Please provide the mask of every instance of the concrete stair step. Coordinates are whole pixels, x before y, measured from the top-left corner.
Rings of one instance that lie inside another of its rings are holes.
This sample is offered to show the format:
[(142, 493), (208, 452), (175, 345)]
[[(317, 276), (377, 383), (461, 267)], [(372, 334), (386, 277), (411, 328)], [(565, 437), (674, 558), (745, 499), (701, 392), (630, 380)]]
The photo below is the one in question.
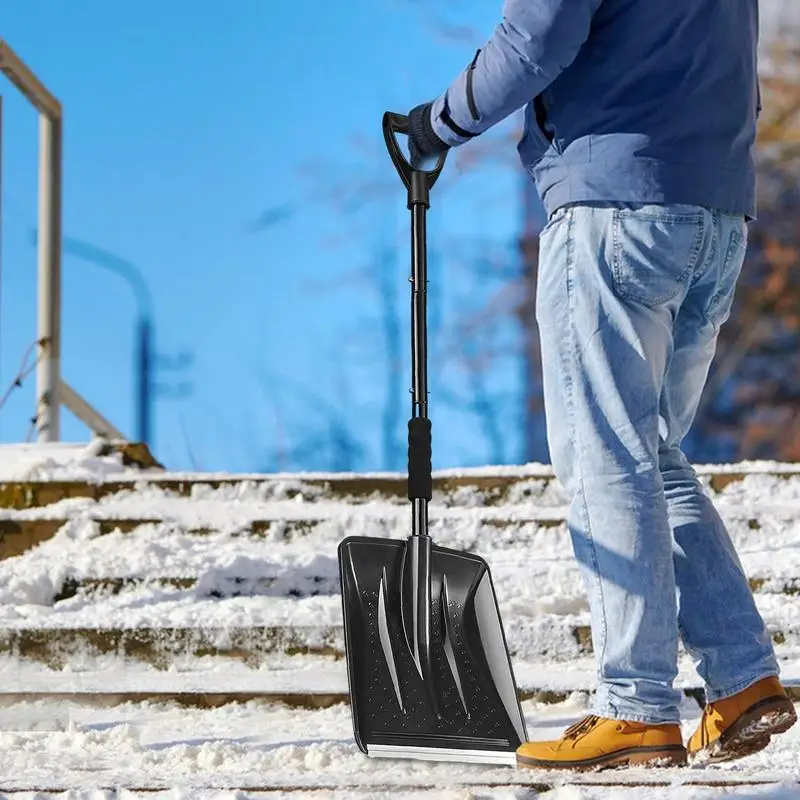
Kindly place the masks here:
[[(223, 657), (184, 661), (169, 670), (160, 670), (116, 656), (107, 657), (98, 664), (85, 666), (79, 670), (53, 670), (44, 666), (0, 658), (0, 707), (31, 700), (74, 701), (97, 706), (109, 706), (132, 702), (172, 702), (185, 707), (210, 708), (244, 702), (279, 703), (301, 708), (324, 708), (349, 701), (345, 660), (334, 656), (266, 654), (259, 670)], [(547, 704), (561, 703), (575, 693), (593, 694), (596, 678), (594, 661), (591, 656), (579, 656), (565, 669), (562, 663), (512, 659), (520, 699)], [(702, 705), (704, 701), (702, 683), (687, 655), (679, 659), (679, 672), (675, 686), (687, 697)], [(793, 700), (800, 701), (800, 661), (794, 658), (782, 662), (782, 681)]]
[[(333, 498), (356, 504), (378, 499), (401, 503), (406, 503), (407, 479), (403, 473), (346, 474), (324, 474), (304, 473), (275, 475), (253, 474), (187, 474), (153, 473), (97, 480), (93, 482), (76, 480), (66, 481), (8, 480), (0, 481), (0, 508), (25, 509), (50, 505), (62, 500), (83, 498), (97, 501), (119, 493), (135, 491), (143, 486), (154, 487), (177, 496), (187, 497), (222, 489), (241, 491), (244, 486), (256, 492), (266, 499), (303, 497), (307, 500)], [(471, 470), (438, 471), (434, 473), (434, 503), (478, 502), (488, 506), (525, 502), (540, 495), (556, 482), (548, 466), (530, 465), (523, 467), (494, 467)], [(703, 482), (714, 492), (718, 492), (753, 475), (765, 475), (780, 479), (790, 479), (800, 475), (800, 466), (788, 464), (742, 465), (727, 469), (712, 465), (695, 467)]]
[(101, 599), (144, 588), (154, 588), (165, 590), (190, 591), (202, 597), (222, 598), (262, 596), (291, 597), (301, 598), (338, 594), (340, 589), (338, 575), (291, 576), (287, 579), (283, 576), (259, 578), (228, 576), (211, 587), (203, 589), (202, 579), (195, 576), (124, 576), (97, 578), (66, 579), (53, 601), (57, 603), (77, 597)]
[[(273, 578), (253, 579), (249, 577), (226, 577), (224, 586), (201, 592), (199, 596), (221, 598), (263, 596), (290, 597), (302, 598), (339, 594), (339, 576), (317, 575), (287, 580), (280, 577)], [(55, 604), (76, 597), (88, 597), (100, 599), (143, 588), (197, 592), (199, 578), (194, 576), (118, 576), (102, 578), (67, 579), (54, 599)], [(756, 594), (778, 594), (792, 596), (800, 594), (800, 578), (778, 579), (771, 576), (759, 577), (753, 576), (748, 579), (751, 590)], [(546, 595), (551, 587), (539, 585), (538, 589)], [(498, 583), (496, 571), (494, 571), (495, 583)], [(579, 583), (579, 576), (575, 575), (575, 583)]]
[[(16, 557), (52, 539), (63, 527), (77, 525), (92, 526), (95, 538), (117, 533), (135, 535), (152, 526), (163, 528), (163, 535), (206, 536), (225, 535), (253, 539), (268, 539), (277, 543), (288, 543), (311, 540), (334, 544), (347, 535), (365, 535), (402, 537), (408, 534), (408, 518), (403, 509), (392, 515), (347, 509), (347, 513), (331, 516), (285, 516), (276, 508), (273, 516), (230, 522), (223, 528), (212, 523), (144, 516), (140, 518), (92, 515), (23, 518), (15, 517), (0, 518), (0, 560)], [(496, 510), (432, 509), (430, 524), (431, 533), (439, 544), (478, 551), (505, 546), (540, 545), (545, 541), (562, 542), (568, 553), (569, 544), (563, 508), (533, 508), (521, 512), (509, 509), (506, 513)], [(743, 538), (758, 544), (762, 533), (769, 532), (772, 546), (779, 546), (782, 539), (795, 545), (800, 536), (795, 534), (796, 520), (787, 513), (778, 516), (771, 508), (760, 514), (751, 508), (742, 514), (723, 508), (723, 515), (740, 547)], [(782, 527), (782, 533), (775, 533), (776, 527)]]
[[(344, 658), (343, 627), (339, 624), (289, 625), (285, 624), (219, 627), (210, 624), (204, 627), (71, 628), (0, 628), (0, 656), (15, 657), (42, 664), (52, 669), (63, 669), (72, 662), (106, 656), (117, 656), (158, 669), (168, 669), (176, 662), (207, 657), (224, 658), (257, 669), (272, 655), (321, 655)], [(520, 658), (566, 661), (591, 651), (590, 626), (558, 618), (545, 616), (536, 619), (512, 618), (504, 621), (510, 652)]]
[[(257, 669), (272, 655), (322, 655), (340, 659), (345, 656), (342, 624), (298, 625), (275, 624), (246, 626), (208, 627), (67, 628), (0, 628), (0, 657), (19, 658), (58, 670), (70, 666), (71, 662), (107, 656), (115, 656), (163, 670), (190, 659), (223, 658)], [(593, 653), (590, 626), (577, 618), (566, 618), (553, 615), (534, 617), (512, 616), (505, 614), (504, 625), (509, 651), (514, 658), (564, 663)], [(768, 621), (767, 626), (778, 650), (793, 652), (800, 646), (800, 628), (774, 624)]]
[[(71, 692), (62, 690), (54, 692), (26, 691), (20, 689), (13, 692), (0, 692), (0, 708), (2, 703), (47, 702), (73, 702), (92, 707), (107, 707), (132, 703), (171, 703), (184, 708), (210, 709), (244, 703), (269, 705), (280, 704), (294, 708), (310, 710), (329, 708), (333, 706), (350, 703), (350, 697), (346, 688), (338, 692), (287, 693), (278, 691), (245, 691), (235, 690), (215, 692), (210, 691), (202, 692), (181, 691), (165, 692), (142, 690), (138, 691), (112, 692), (101, 689), (95, 691)], [(595, 693), (588, 682), (582, 689), (560, 691), (519, 686), (518, 697), (523, 702), (530, 700), (539, 703), (554, 705), (565, 701), (576, 691), (584, 692), (590, 696)], [(705, 703), (703, 687), (699, 685), (680, 688), (685, 698), (690, 699), (702, 707)], [(800, 702), (800, 685), (784, 684), (787, 694), (794, 703)]]
[[(65, 518), (0, 519), (0, 560), (17, 556), (54, 537), (59, 530), (75, 520)], [(182, 533), (194, 536), (208, 536), (217, 533), (213, 526), (207, 525), (179, 526), (159, 518), (126, 518), (94, 517), (83, 521), (96, 527), (99, 537), (115, 533), (131, 534), (146, 526), (158, 525), (180, 529)], [(262, 519), (248, 522), (240, 534), (252, 537), (267, 537), (277, 531), (286, 542), (305, 535), (316, 526), (324, 523), (325, 519), (296, 519), (290, 520)]]
[[(348, 691), (346, 665), (342, 657), (313, 654), (287, 656), (280, 653), (264, 654), (259, 670), (225, 657), (186, 658), (167, 670), (157, 669), (147, 664), (126, 660), (123, 655), (111, 655), (83, 662), (79, 668), (64, 670), (49, 669), (47, 665), (0, 657), (0, 701), (7, 703), (20, 693), (54, 697), (60, 694), (75, 696), (132, 696), (139, 693), (151, 696), (182, 696), (187, 703), (194, 697), (200, 702), (224, 702), (224, 698), (235, 696), (267, 699), (271, 697), (313, 697), (312, 705), (345, 701)], [(514, 668), (518, 686), (524, 698), (536, 697), (545, 702), (557, 702), (574, 692), (591, 688), (595, 672), (592, 658), (585, 657), (574, 660), (566, 672), (562, 666), (548, 662), (515, 660)], [(690, 691), (696, 682), (690, 662), (684, 658), (678, 684)]]
[[(79, 481), (8, 481), (0, 483), (0, 508), (24, 509), (51, 505), (66, 499), (87, 499), (98, 501), (123, 492), (131, 492), (143, 486), (153, 487), (178, 497), (189, 497), (204, 492), (229, 489), (240, 490), (244, 487), (265, 499), (293, 499), (301, 495), (307, 502), (316, 499), (335, 499), (357, 504), (379, 499), (385, 502), (407, 503), (407, 478), (399, 474), (375, 475), (340, 474), (317, 477), (312, 474), (277, 476), (253, 475), (222, 475), (217, 477), (201, 474), (194, 476), (178, 477), (168, 474), (163, 475), (107, 480), (91, 483)], [(528, 494), (537, 495), (555, 480), (550, 472), (543, 470), (531, 475), (458, 475), (434, 477), (434, 489), (438, 502), (456, 499), (462, 490), (478, 494), (485, 505), (500, 505), (511, 495), (521, 500)]]
[[(271, 518), (250, 519), (227, 527), (223, 534), (258, 539), (270, 539), (278, 543), (289, 543), (313, 537), (335, 543), (347, 535), (404, 536), (408, 534), (408, 519), (406, 514), (389, 517), (385, 515), (349, 513), (342, 517), (285, 517), (278, 515)], [(191, 536), (211, 536), (223, 533), (213, 525), (154, 518), (126, 518), (93, 516), (66, 518), (0, 518), (0, 560), (17, 556), (51, 539), (65, 526), (74, 524), (89, 525), (95, 527), (94, 536), (105, 536), (113, 533), (134, 534), (149, 526), (161, 526), (165, 534), (176, 533)], [(492, 537), (492, 542), (513, 541), (552, 529), (565, 533), (563, 514), (535, 511), (522, 517), (472, 514), (431, 514), (431, 532), (439, 538), (448, 539), (448, 524), (459, 523), (479, 527), (481, 533)], [(348, 530), (353, 520), (357, 521), (357, 530)]]

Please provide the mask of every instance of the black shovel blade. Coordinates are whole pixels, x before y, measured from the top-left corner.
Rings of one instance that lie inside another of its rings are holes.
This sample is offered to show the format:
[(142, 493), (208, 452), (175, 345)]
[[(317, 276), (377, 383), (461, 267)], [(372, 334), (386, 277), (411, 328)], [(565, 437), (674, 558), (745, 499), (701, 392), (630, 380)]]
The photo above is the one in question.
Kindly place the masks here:
[(515, 765), (515, 750), (527, 737), (489, 568), (480, 556), (432, 545), (430, 559), (430, 630), (429, 669), (423, 667), (403, 619), (403, 573), (407, 541), (366, 537), (348, 537), (339, 544), (339, 559), (347, 666), (355, 739), (361, 750), (370, 756)]

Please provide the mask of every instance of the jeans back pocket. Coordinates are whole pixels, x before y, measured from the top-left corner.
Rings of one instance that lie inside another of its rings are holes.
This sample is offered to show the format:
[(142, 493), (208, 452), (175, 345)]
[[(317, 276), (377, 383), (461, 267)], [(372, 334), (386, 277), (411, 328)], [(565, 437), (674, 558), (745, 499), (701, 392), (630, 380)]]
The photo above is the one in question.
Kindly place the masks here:
[(702, 208), (653, 205), (614, 208), (613, 216), (613, 242), (612, 271), (614, 290), (620, 297), (651, 307), (666, 303), (686, 291), (698, 261), (704, 238), (705, 217)]

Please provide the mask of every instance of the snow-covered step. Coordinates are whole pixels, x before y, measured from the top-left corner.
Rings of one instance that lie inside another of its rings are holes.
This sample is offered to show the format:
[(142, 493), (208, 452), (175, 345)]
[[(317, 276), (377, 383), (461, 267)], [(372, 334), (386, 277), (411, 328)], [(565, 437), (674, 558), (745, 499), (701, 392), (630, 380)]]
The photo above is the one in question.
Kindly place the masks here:
[[(27, 662), (11, 657), (0, 657), (0, 699), (6, 702), (20, 693), (45, 696), (76, 695), (134, 696), (144, 693), (150, 695), (180, 695), (188, 701), (192, 696), (215, 699), (278, 697), (302, 704), (307, 697), (314, 706), (347, 701), (347, 668), (343, 659), (312, 654), (287, 655), (277, 653), (265, 656), (259, 668), (222, 656), (206, 655), (196, 658), (176, 659), (172, 669), (162, 670), (149, 664), (131, 661), (120, 655), (108, 655), (75, 661), (75, 666), (55, 671), (43, 663)], [(572, 692), (590, 690), (596, 675), (592, 658), (573, 659), (567, 667), (546, 662), (514, 660), (515, 676), (522, 698), (552, 702), (561, 701)], [(700, 684), (690, 660), (683, 657), (677, 685), (690, 691)], [(800, 667), (797, 673), (789, 672), (787, 680), (800, 679)]]
[[(277, 653), (266, 655), (258, 669), (221, 656), (207, 655), (197, 658), (176, 659), (171, 669), (163, 670), (141, 662), (132, 662), (117, 654), (76, 661), (77, 666), (59, 670), (50, 669), (44, 664), (27, 662), (11, 657), (0, 658), (0, 703), (24, 697), (70, 699), (80, 696), (86, 702), (111, 704), (142, 699), (168, 698), (185, 705), (214, 706), (228, 702), (279, 701), (300, 707), (317, 708), (349, 701), (346, 667), (344, 659), (311, 654), (289, 656)], [(596, 674), (592, 658), (575, 658), (567, 665), (514, 659), (513, 664), (520, 697), (549, 703), (560, 702), (575, 691), (592, 692)], [(698, 696), (701, 683), (690, 660), (683, 656), (676, 686), (692, 697)], [(791, 685), (797, 684), (800, 693), (800, 669), (795, 672), (790, 668), (782, 678)]]
[[(217, 627), (212, 619), (206, 623), (196, 620), (193, 625), (167, 625), (128, 627), (80, 627), (54, 626), (0, 627), (0, 656), (9, 656), (40, 663), (57, 670), (104, 655), (119, 655), (131, 662), (139, 662), (163, 669), (172, 669), (178, 663), (206, 656), (222, 657), (257, 668), (274, 654), (320, 654), (342, 659), (344, 654), (343, 630), (340, 624), (286, 624), (265, 622)], [(593, 653), (591, 631), (587, 619), (577, 616), (541, 615), (534, 618), (504, 614), (504, 624), (509, 651), (513, 658), (528, 660), (547, 660), (556, 669), (580, 656)], [(800, 647), (800, 626), (778, 624), (767, 619), (768, 626), (780, 658), (784, 660), (796, 658)]]
[[(251, 539), (283, 544), (302, 541), (308, 544), (334, 547), (347, 535), (364, 535), (399, 538), (409, 534), (408, 510), (382, 506), (375, 512), (360, 513), (349, 506), (328, 504), (308, 515), (296, 506), (283, 509), (278, 504), (258, 517), (243, 517), (241, 510), (220, 503), (206, 510), (199, 504), (186, 504), (191, 519), (181, 519), (175, 506), (166, 518), (137, 518), (76, 514), (59, 518), (8, 516), (4, 518), (0, 510), (0, 560), (20, 555), (62, 533), (67, 537), (85, 539), (121, 534), (146, 535), (155, 529), (158, 537), (208, 537), (222, 535), (240, 540)], [(524, 515), (505, 514), (459, 509), (448, 513), (440, 511), (431, 514), (431, 532), (443, 546), (458, 545), (465, 549), (523, 542), (533, 545), (543, 538), (556, 542), (566, 542), (563, 513), (532, 509)], [(546, 537), (548, 529), (556, 529), (556, 535)], [(47, 509), (34, 509), (34, 514)]]
[[(406, 504), (407, 478), (403, 473), (350, 474), (346, 473), (248, 474), (177, 473), (132, 471), (92, 474), (90, 469), (85, 479), (76, 481), (69, 469), (55, 471), (45, 479), (34, 469), (30, 476), (0, 478), (0, 508), (22, 509), (56, 504), (66, 500), (99, 502), (111, 496), (147, 492), (159, 492), (174, 497), (189, 497), (200, 499), (211, 494), (233, 500), (258, 497), (264, 501), (301, 498), (305, 502), (335, 499), (353, 505), (379, 500), (389, 503)], [(447, 470), (434, 472), (434, 505), (482, 505), (487, 506), (528, 504), (562, 496), (549, 466), (533, 464), (524, 466)], [(697, 466), (698, 475), (711, 492), (721, 492), (736, 484), (755, 478), (796, 483), (800, 470), (798, 465), (769, 462)]]
[[(395, 498), (376, 494), (354, 499), (345, 495), (328, 494), (324, 488), (300, 484), (289, 492), (281, 481), (264, 478), (259, 482), (232, 479), (224, 485), (191, 484), (191, 492), (175, 492), (159, 483), (149, 482), (120, 486), (98, 497), (82, 496), (62, 499), (37, 497), (35, 493), (14, 499), (0, 494), (0, 519), (62, 519), (84, 514), (100, 518), (169, 519), (189, 525), (199, 522), (221, 527), (227, 520), (221, 509), (227, 509), (238, 526), (258, 519), (326, 518), (349, 507), (354, 514), (407, 515), (409, 504), (405, 496)], [(505, 497), (489, 502), (480, 491), (468, 486), (469, 491), (435, 495), (430, 507), (431, 516), (458, 509), (489, 517), (529, 519), (557, 515), (563, 519), (567, 500), (558, 486), (532, 479), (524, 481), (509, 481)], [(731, 510), (744, 517), (749, 509), (793, 516), (800, 498), (800, 474), (784, 475), (756, 473), (742, 476), (719, 492), (710, 492), (721, 510)], [(93, 486), (86, 484), (89, 495)]]
[[(177, 591), (190, 592), (196, 597), (217, 598), (250, 597), (254, 596), (303, 598), (339, 594), (340, 586), (336, 561), (318, 558), (317, 569), (289, 570), (279, 568), (258, 569), (255, 575), (251, 565), (244, 565), (239, 569), (212, 570), (191, 575), (184, 569), (181, 575), (128, 574), (99, 577), (66, 577), (60, 586), (54, 587), (53, 604), (75, 599), (94, 602), (129, 592), (148, 590), (168, 594)], [(574, 609), (583, 611), (587, 608), (582, 580), (578, 569), (570, 564), (544, 564), (537, 562), (529, 566), (522, 559), (512, 568), (493, 567), (494, 585), (502, 587), (506, 606), (514, 597), (516, 606), (528, 602), (537, 609), (549, 606), (571, 604)], [(751, 574), (749, 578), (750, 589), (756, 594), (781, 594), (793, 596), (800, 594), (800, 577), (782, 577), (771, 574)], [(800, 575), (800, 565), (796, 574)]]
[[(65, 533), (23, 555), (0, 563), (0, 628), (12, 631), (5, 652), (25, 651), (58, 664), (98, 639), (92, 631), (103, 631), (104, 648), (129, 647), (160, 664), (175, 648), (165, 643), (165, 631), (179, 630), (177, 648), (185, 653), (196, 628), (208, 628), (208, 636), (217, 642), (224, 631), (269, 631), (269, 637), (255, 633), (245, 657), (258, 660), (266, 653), (289, 648), (314, 649), (319, 638), (336, 651), (341, 652), (341, 601), (338, 595), (338, 566), (333, 545), (327, 552), (310, 551), (305, 543), (282, 544), (225, 537), (165, 537), (157, 525), (133, 537), (121, 534), (85, 539)], [(588, 610), (580, 576), (563, 537), (556, 551), (544, 545), (556, 546), (556, 533), (549, 529), (541, 533), (540, 547), (497, 548), (487, 553), (512, 651), (521, 657), (564, 661), (590, 649)], [(757, 602), (777, 643), (793, 648), (800, 637), (800, 606), (793, 595), (796, 577), (800, 573), (799, 548), (785, 550), (778, 559), (774, 547), (766, 550), (742, 548), (742, 559), (755, 584)], [(134, 585), (124, 585), (128, 577), (139, 579)], [(121, 637), (132, 645), (114, 645)]]
[[(579, 775), (498, 767), (427, 762), (371, 760), (359, 752), (353, 740), (350, 709), (344, 704), (316, 710), (298, 709), (276, 704), (246, 703), (203, 710), (188, 709), (173, 703), (134, 703), (108, 708), (89, 707), (73, 702), (10, 703), (0, 709), (0, 750), (3, 754), (0, 790), (6, 793), (125, 786), (129, 792), (171, 788), (173, 797), (201, 798), (212, 789), (249, 792), (292, 792), (317, 790), (317, 797), (352, 797), (363, 791), (373, 798), (399, 798), (427, 790), (440, 799), (488, 796), (502, 798), (529, 796), (562, 787), (559, 797), (632, 798), (711, 798), (713, 793), (694, 794), (696, 786), (716, 786), (720, 797), (736, 787), (750, 787), (748, 796), (760, 796), (770, 783), (777, 799), (781, 784), (788, 788), (800, 779), (796, 755), (800, 739), (800, 725), (774, 740), (765, 751), (729, 765), (654, 770), (640, 769)], [(558, 705), (523, 702), (529, 739), (553, 738), (587, 712), (587, 696), (577, 693)], [(697, 725), (701, 710), (689, 700), (681, 707), (685, 739)]]
[[(121, 627), (43, 627), (0, 627), (0, 656), (10, 656), (44, 664), (53, 669), (61, 669), (75, 662), (106, 655), (120, 655), (132, 662), (141, 662), (163, 669), (170, 669), (174, 663), (207, 656), (225, 657), (257, 668), (272, 654), (318, 654), (342, 658), (344, 654), (343, 628), (340, 623), (282, 624), (278, 621), (219, 627), (211, 620), (203, 623), (201, 617), (192, 625)], [(535, 618), (514, 617), (504, 621), (509, 650), (514, 657), (564, 662), (591, 651), (590, 632), (588, 625), (556, 615), (545, 615)], [(786, 634), (786, 640), (792, 643), (800, 637), (791, 632)]]
[[(164, 669), (117, 655), (78, 658), (64, 669), (55, 670), (42, 663), (6, 656), (0, 658), (0, 704), (31, 698), (73, 700), (78, 698), (85, 704), (107, 705), (148, 700), (169, 701), (192, 707), (214, 707), (233, 702), (282, 702), (296, 707), (319, 708), (349, 701), (346, 666), (342, 658), (310, 654), (287, 655), (274, 653), (266, 655), (258, 668), (243, 662), (222, 656), (181, 657), (177, 654), (170, 668)], [(596, 682), (596, 669), (593, 657), (581, 656), (564, 663), (511, 659), (521, 699), (547, 703), (560, 703), (574, 692), (593, 693)], [(679, 659), (679, 672), (674, 686), (696, 702), (703, 703), (702, 682), (690, 658), (684, 654)], [(793, 700), (800, 700), (800, 660), (781, 661), (781, 679)]]
[(43, 481), (95, 481), (114, 477), (163, 474), (163, 467), (154, 457), (146, 444), (133, 442), (98, 438), (88, 443), (63, 442), (9, 443), (0, 443), (0, 482)]
[[(20, 518), (20, 512), (0, 512), (0, 561), (28, 555), (35, 551), (34, 560), (59, 554), (59, 560), (84, 560), (87, 548), (92, 551), (98, 565), (103, 563), (103, 553), (146, 552), (154, 547), (172, 553), (221, 553), (295, 552), (293, 548), (335, 555), (337, 545), (345, 536), (360, 535), (403, 538), (409, 534), (408, 510), (384, 505), (360, 510), (341, 504), (320, 505), (319, 509), (275, 504), (267, 512), (224, 503), (204, 504), (200, 502), (175, 505), (165, 519), (104, 516), (77, 512), (61, 518)], [(562, 508), (437, 509), (431, 513), (431, 534), (439, 545), (486, 554), (527, 550), (538, 559), (570, 558), (571, 548)], [(794, 510), (767, 508), (760, 510), (722, 506), (721, 511), (740, 554), (761, 553), (764, 564), (769, 560), (785, 573), (785, 563), (800, 563), (800, 522)], [(15, 568), (22, 568), (23, 562), (15, 562)], [(134, 559), (141, 565), (142, 556)]]
[[(353, 505), (379, 500), (390, 503), (407, 504), (407, 478), (400, 473), (374, 474), (327, 474), (299, 473), (295, 475), (199, 474), (154, 473), (146, 475), (136, 474), (92, 481), (59, 480), (45, 481), (30, 480), (0, 482), (0, 507), (22, 509), (52, 505), (66, 500), (99, 502), (113, 496), (146, 490), (174, 497), (190, 497), (200, 499), (211, 494), (221, 499), (225, 496), (232, 500), (245, 496), (266, 501), (300, 499), (305, 502), (334, 499)], [(488, 473), (464, 471), (452, 474), (434, 474), (435, 503), (440, 504), (473, 504), (496, 505), (508, 502), (519, 502), (536, 497), (547, 491), (555, 479), (548, 467), (534, 467), (504, 474), (501, 467)]]
[[(225, 534), (202, 536), (182, 533), (161, 525), (146, 525), (132, 534), (113, 533), (101, 537), (83, 526), (65, 528), (56, 537), (17, 557), (0, 561), (0, 625), (8, 614), (17, 618), (16, 606), (26, 606), (24, 616), (31, 620), (53, 613), (47, 608), (57, 604), (60, 616), (91, 602), (95, 605), (116, 594), (126, 595), (116, 605), (154, 606), (163, 601), (190, 603), (193, 599), (243, 597), (298, 597), (338, 594), (339, 588), (337, 552), (338, 538), (324, 543), (302, 539), (283, 543), (266, 538)], [(533, 614), (556, 609), (586, 610), (583, 582), (565, 532), (550, 528), (529, 530), (512, 542), (504, 538), (491, 544), (473, 528), (445, 525), (438, 540), (444, 544), (481, 553), (489, 563), (501, 604), (521, 613)], [(731, 528), (753, 590), (759, 594), (796, 594), (800, 575), (800, 527), (753, 531), (746, 525)]]

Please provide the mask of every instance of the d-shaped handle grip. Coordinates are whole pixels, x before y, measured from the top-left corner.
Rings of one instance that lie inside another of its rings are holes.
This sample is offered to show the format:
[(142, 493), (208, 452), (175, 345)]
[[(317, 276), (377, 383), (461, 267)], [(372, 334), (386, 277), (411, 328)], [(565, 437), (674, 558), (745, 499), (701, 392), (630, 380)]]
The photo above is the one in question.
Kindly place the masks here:
[(409, 130), (408, 117), (391, 112), (384, 112), (382, 126), (386, 145), (393, 163), (404, 185), (409, 193), (409, 207), (414, 204), (421, 203), (428, 206), (428, 193), (440, 175), (446, 161), (446, 152), (440, 155), (435, 166), (432, 170), (416, 170), (404, 155), (397, 139), (397, 134), (403, 134), (408, 135)]

